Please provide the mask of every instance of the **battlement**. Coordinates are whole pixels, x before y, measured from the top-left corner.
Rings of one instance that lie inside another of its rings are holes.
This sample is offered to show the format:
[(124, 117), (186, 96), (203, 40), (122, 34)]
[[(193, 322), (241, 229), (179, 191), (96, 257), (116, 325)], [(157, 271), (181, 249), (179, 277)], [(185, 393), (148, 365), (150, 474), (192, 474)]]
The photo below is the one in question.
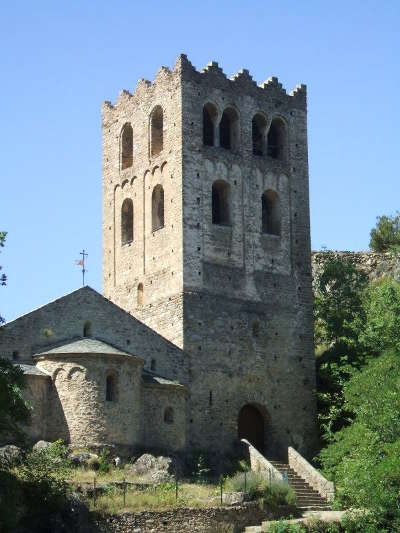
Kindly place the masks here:
[(265, 98), (279, 98), (285, 100), (288, 105), (305, 110), (307, 89), (305, 84), (298, 84), (289, 94), (275, 76), (270, 77), (265, 81), (259, 84), (255, 81), (247, 69), (240, 69), (229, 78), (216, 61), (209, 62), (203, 69), (197, 70), (185, 54), (179, 54), (173, 69), (163, 66), (159, 68), (153, 81), (140, 78), (133, 93), (123, 89), (119, 94), (117, 101), (113, 104), (109, 101), (103, 102), (103, 110), (112, 109), (131, 98), (140, 98), (144, 92), (153, 91), (154, 86), (165, 83), (170, 83), (174, 78), (178, 78), (185, 82), (194, 83), (227, 90), (249, 94)]

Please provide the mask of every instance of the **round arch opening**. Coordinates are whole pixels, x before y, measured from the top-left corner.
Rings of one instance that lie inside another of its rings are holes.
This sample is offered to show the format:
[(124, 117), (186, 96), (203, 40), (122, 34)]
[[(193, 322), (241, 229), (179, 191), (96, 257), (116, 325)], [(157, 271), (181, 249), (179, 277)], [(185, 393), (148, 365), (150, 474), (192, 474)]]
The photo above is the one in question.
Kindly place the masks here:
[(240, 409), (238, 420), (238, 435), (239, 439), (246, 439), (257, 449), (261, 452), (264, 452), (265, 444), (264, 438), (265, 432), (265, 422), (264, 417), (261, 411), (257, 406), (250, 404), (246, 404)]

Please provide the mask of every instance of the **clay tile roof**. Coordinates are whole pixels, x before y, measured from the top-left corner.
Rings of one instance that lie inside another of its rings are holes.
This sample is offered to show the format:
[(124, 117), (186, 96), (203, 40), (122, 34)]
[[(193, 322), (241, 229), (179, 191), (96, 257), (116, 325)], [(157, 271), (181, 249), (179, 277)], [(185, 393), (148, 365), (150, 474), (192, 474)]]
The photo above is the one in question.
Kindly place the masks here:
[(23, 371), (24, 375), (34, 375), (38, 376), (49, 377), (50, 376), (46, 373), (42, 371), (37, 367), (33, 365), (27, 364), (21, 364), (17, 363), (19, 364), (15, 364), (15, 366), (19, 366)]
[(120, 355), (134, 357), (133, 355), (118, 349), (102, 341), (92, 338), (83, 338), (68, 342), (64, 344), (49, 348), (44, 349), (35, 353), (33, 357), (40, 356), (63, 354), (93, 354)]

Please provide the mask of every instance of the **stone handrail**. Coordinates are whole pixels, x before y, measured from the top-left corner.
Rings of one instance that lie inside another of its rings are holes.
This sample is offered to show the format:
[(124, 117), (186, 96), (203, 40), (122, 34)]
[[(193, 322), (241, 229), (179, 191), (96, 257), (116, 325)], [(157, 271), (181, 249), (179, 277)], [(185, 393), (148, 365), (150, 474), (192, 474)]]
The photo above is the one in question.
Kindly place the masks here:
[(248, 453), (248, 457), (252, 471), (265, 473), (269, 476), (271, 481), (284, 482), (284, 478), (282, 474), (259, 452), (250, 442), (245, 439), (241, 439), (241, 441), (246, 447)]
[(289, 446), (288, 451), (288, 463), (291, 468), (325, 499), (329, 502), (334, 499), (334, 483), (328, 480), (323, 476), (305, 459), (293, 448)]

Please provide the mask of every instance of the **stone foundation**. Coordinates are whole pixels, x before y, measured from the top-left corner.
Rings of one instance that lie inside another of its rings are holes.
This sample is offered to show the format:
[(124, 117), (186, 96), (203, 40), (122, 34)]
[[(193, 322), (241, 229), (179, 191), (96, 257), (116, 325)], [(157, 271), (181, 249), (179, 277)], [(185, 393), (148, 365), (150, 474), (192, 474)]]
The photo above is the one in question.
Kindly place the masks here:
[[(96, 531), (102, 532), (129, 533), (159, 533), (163, 532), (176, 533), (238, 533), (243, 531), (245, 527), (260, 524), (263, 520), (272, 519), (271, 512), (260, 508), (256, 502), (250, 502), (239, 506), (198, 509), (183, 508), (159, 512), (152, 512), (148, 511), (137, 513), (126, 513), (119, 515), (104, 517), (96, 522)], [(282, 516), (288, 516), (289, 512), (282, 508)]]

